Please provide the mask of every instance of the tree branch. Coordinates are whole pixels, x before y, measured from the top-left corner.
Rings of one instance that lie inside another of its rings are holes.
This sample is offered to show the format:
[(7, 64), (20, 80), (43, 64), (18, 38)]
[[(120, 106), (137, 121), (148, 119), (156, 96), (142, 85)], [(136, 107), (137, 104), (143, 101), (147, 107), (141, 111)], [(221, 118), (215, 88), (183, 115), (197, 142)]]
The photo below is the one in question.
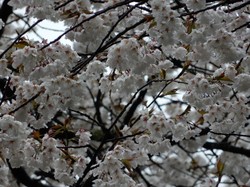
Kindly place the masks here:
[(137, 98), (132, 104), (130, 108), (124, 118), (123, 124), (126, 125), (130, 124), (129, 123), (129, 122), (133, 116), (133, 115), (137, 108), (143, 100), (147, 92), (147, 89), (140, 91), (139, 96)]
[(27, 29), (22, 33), (18, 35), (18, 37), (13, 41), (11, 45), (4, 50), (0, 55), (0, 58), (2, 58), (7, 52), (9, 50), (14, 46), (17, 41), (19, 41), (22, 36), (31, 30), (39, 23), (44, 20), (41, 19), (39, 20), (38, 20)]
[(222, 142), (218, 143), (210, 142), (206, 142), (203, 146), (203, 148), (210, 150), (217, 149), (224, 151), (233, 153), (238, 154), (244, 155), (245, 156), (250, 157), (250, 150), (248, 149), (232, 146), (230, 144)]
[[(4, 23), (5, 25), (7, 21), (9, 16), (12, 14), (13, 10), (14, 9), (10, 6), (8, 4), (10, 0), (4, 0), (4, 1), (0, 9), (0, 20), (1, 18)], [(4, 31), (4, 27), (5, 27), (4, 25), (0, 31), (0, 39), (2, 36)]]
[(30, 177), (22, 167), (16, 168), (12, 168), (12, 167), (9, 161), (7, 159), (7, 163), (10, 169), (13, 176), (17, 181), (17, 183), (20, 183), (26, 186), (27, 187), (52, 187), (54, 186), (43, 184), (41, 183), (40, 180), (30, 178)]

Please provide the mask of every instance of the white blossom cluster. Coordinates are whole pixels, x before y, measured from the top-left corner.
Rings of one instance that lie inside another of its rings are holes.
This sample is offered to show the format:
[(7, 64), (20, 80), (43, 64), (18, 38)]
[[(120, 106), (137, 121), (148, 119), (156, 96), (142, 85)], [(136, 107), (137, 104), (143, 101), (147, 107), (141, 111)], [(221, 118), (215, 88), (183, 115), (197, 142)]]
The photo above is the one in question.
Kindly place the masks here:
[[(67, 27), (64, 34), (73, 44), (73, 48), (60, 42), (60, 37), (50, 43), (44, 38), (41, 42), (29, 40), (28, 33), (23, 35), (19, 33), (18, 40), (13, 41), (6, 31), (14, 29), (0, 19), (0, 29), (6, 29), (0, 37), (7, 36), (1, 44), (0, 75), (0, 187), (17, 187), (20, 183), (31, 187), (31, 181), (45, 187), (62, 185), (71, 187), (90, 186), (102, 187), (183, 186), (250, 186), (250, 123), (250, 53), (249, 2), (245, 0), (233, 2), (229, 1), (186, 0), (178, 1), (154, 0), (83, 0), (10, 0), (8, 4), (15, 10), (25, 8), (25, 17), (55, 21), (63, 21)], [(18, 176), (18, 168), (31, 177), (26, 184)]]

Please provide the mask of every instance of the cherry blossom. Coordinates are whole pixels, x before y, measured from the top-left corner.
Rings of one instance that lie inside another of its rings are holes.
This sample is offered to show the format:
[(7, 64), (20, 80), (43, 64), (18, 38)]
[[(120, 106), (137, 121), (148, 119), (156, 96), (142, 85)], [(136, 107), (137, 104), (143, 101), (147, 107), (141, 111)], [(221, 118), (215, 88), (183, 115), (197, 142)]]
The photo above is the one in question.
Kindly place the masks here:
[[(100, 187), (185, 186), (189, 187), (194, 186), (250, 186), (250, 159), (250, 127), (249, 123), (250, 115), (250, 86), (249, 1), (185, 0), (166, 1), (162, 0), (39, 0), (2, 0), (0, 11), (0, 187), (36, 186), (41, 187), (54, 187), (61, 186), (74, 187), (93, 186)], [(54, 40), (48, 41), (49, 28), (39, 36), (40, 24), (45, 20), (64, 23), (65, 27)], [(71, 45), (64, 44), (63, 37), (71, 41)], [(30, 33), (37, 34), (37, 39), (30, 39)]]

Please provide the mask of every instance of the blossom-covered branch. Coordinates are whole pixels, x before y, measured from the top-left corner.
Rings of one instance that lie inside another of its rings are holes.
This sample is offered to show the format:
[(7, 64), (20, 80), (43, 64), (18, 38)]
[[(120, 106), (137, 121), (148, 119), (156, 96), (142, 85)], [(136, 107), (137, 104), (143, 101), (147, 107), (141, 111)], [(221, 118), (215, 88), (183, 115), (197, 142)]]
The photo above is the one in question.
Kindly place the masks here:
[[(3, 0), (0, 12), (0, 126), (0, 186), (7, 187), (29, 186), (52, 187), (96, 187), (191, 186), (249, 186), (250, 115), (250, 82), (249, 1), (245, 0), (171, 0), (45, 0), (41, 1), (27, 0)], [(37, 39), (31, 39), (31, 33), (39, 33), (40, 25), (44, 21), (64, 22), (65, 28), (49, 29), (41, 33)], [(51, 42), (47, 37), (52, 30), (61, 31)], [(69, 40), (71, 45), (64, 44), (63, 37)]]

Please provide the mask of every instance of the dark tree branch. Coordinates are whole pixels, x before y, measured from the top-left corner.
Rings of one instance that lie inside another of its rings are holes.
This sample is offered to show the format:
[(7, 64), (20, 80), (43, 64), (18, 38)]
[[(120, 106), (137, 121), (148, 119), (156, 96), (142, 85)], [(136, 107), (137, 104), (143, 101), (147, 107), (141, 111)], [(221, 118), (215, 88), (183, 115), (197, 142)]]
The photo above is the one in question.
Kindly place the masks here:
[(228, 143), (220, 142), (221, 143), (207, 142), (203, 145), (203, 148), (210, 150), (217, 149), (228, 152), (238, 154), (244, 155), (245, 156), (250, 157), (250, 150), (248, 149), (232, 146)]
[[(22, 104), (18, 107), (8, 113), (9, 115), (14, 113), (22, 108), (32, 101), (36, 99), (41, 93), (40, 91), (39, 93), (38, 93)], [(6, 114), (2, 114), (1, 116), (0, 114), (0, 117), (4, 116)]]
[(20, 183), (26, 186), (27, 187), (52, 187), (54, 186), (43, 184), (41, 183), (40, 180), (30, 178), (30, 177), (22, 167), (16, 168), (12, 168), (12, 167), (9, 161), (7, 160), (8, 165), (13, 176), (17, 181), (17, 183)]
[(10, 50), (16, 43), (17, 42), (21, 39), (22, 36), (31, 30), (39, 23), (44, 20), (41, 19), (39, 20), (38, 20), (27, 29), (25, 31), (18, 35), (18, 37), (13, 41), (11, 45), (4, 50), (0, 55), (0, 59), (1, 58), (8, 52), (6, 51)]
[(3, 102), (8, 101), (11, 103), (13, 98), (14, 100), (16, 99), (15, 90), (16, 89), (15, 86), (12, 90), (10, 86), (9, 87), (10, 78), (11, 80), (10, 76), (7, 80), (7, 78), (0, 78), (0, 90), (2, 93), (2, 98), (0, 102), (0, 106), (1, 106)]
[(91, 91), (91, 90), (88, 86), (87, 88), (93, 101), (95, 109), (96, 109), (96, 115), (98, 126), (100, 126), (103, 132), (106, 133), (110, 133), (106, 127), (105, 128), (105, 123), (103, 122), (100, 110), (101, 105), (101, 101), (102, 95), (101, 91), (99, 90), (97, 95), (96, 98), (95, 100), (95, 98)]
[[(111, 130), (113, 129), (113, 128), (119, 120), (120, 118), (124, 113), (130, 104), (132, 103), (136, 96), (143, 88), (141, 88), (135, 93), (128, 103), (116, 118), (115, 120), (108, 129), (108, 131), (109, 133), (106, 133), (102, 139), (99, 146), (98, 147), (95, 152), (91, 159), (91, 160), (87, 165), (86, 169), (84, 170), (83, 174), (73, 186), (74, 187), (80, 187), (85, 184), (84, 179), (91, 170), (93, 165), (96, 163), (96, 159), (102, 150), (104, 145), (106, 144), (108, 139), (109, 139)], [(114, 144), (116, 143), (115, 141)], [(111, 147), (113, 147), (112, 145)]]
[(155, 186), (151, 184), (148, 180), (149, 179), (146, 179), (144, 175), (142, 173), (140, 168), (138, 166), (135, 170), (143, 180), (147, 186), (148, 187), (155, 187)]
[(55, 8), (56, 11), (65, 6), (71, 2), (75, 1), (73, 0), (69, 0), (61, 4), (56, 7)]
[(130, 0), (126, 1), (123, 1), (108, 7), (104, 9), (97, 12), (91, 16), (90, 16), (74, 26), (69, 29), (60, 35), (54, 40), (47, 44), (42, 47), (41, 50), (42, 50), (54, 43), (58, 41), (65, 35), (71, 31), (72, 31), (83, 24), (84, 23), (91, 20), (96, 17), (109, 11), (110, 10), (114, 9), (121, 6), (125, 5), (132, 2), (135, 2), (135, 0)]
[(224, 6), (231, 4), (233, 4), (241, 1), (243, 0), (225, 0), (227, 1), (222, 1), (222, 2), (209, 6), (203, 9), (197, 10), (198, 11), (187, 12), (180, 15), (183, 16), (192, 15), (196, 14), (207, 11), (207, 10), (216, 9), (219, 7)]
[(102, 52), (113, 45), (120, 37), (129, 31), (146, 22), (147, 20), (148, 19), (144, 18), (142, 19), (133, 25), (124, 29), (123, 31), (118, 34), (113, 38), (107, 41), (107, 43), (97, 51), (94, 52), (90, 57), (76, 65), (71, 71), (73, 76), (79, 73), (84, 67), (90, 63), (93, 58), (94, 60), (94, 58), (98, 53)]
[(242, 8), (245, 7), (250, 4), (250, 1), (247, 1), (235, 7), (225, 11), (226, 12), (232, 12)]
[[(10, 6), (8, 4), (10, 0), (4, 0), (0, 9), (0, 20), (1, 18), (5, 25), (7, 21), (9, 16), (12, 14), (13, 10), (14, 9)], [(0, 38), (2, 37), (4, 30), (4, 25), (3, 27), (0, 31)]]
[(135, 100), (126, 114), (124, 118), (123, 124), (126, 125), (130, 124), (129, 123), (129, 122), (133, 116), (134, 113), (138, 106), (140, 105), (144, 98), (147, 92), (147, 89), (140, 91), (139, 95), (136, 100)]
[[(104, 142), (116, 142), (116, 143), (121, 140), (124, 140), (128, 138), (132, 138), (136, 136), (144, 133), (144, 131), (140, 131), (131, 135), (128, 135), (115, 138), (111, 139), (108, 139)], [(109, 150), (111, 150), (110, 148)]]
[(249, 21), (244, 24), (232, 30), (231, 32), (234, 32), (242, 28), (246, 27), (250, 27), (250, 21)]

